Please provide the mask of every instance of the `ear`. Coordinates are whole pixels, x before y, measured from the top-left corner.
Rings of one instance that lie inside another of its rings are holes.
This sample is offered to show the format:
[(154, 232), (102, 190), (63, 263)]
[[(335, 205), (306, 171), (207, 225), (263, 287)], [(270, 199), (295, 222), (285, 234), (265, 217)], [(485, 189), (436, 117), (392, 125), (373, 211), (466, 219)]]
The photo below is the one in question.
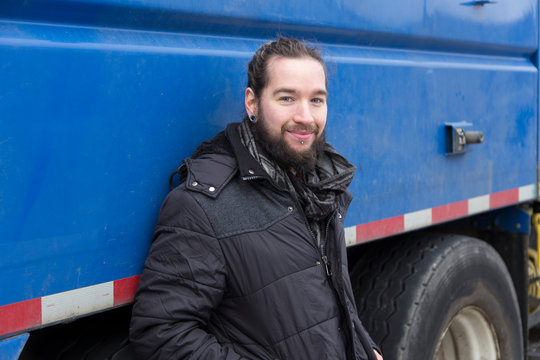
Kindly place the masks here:
[(258, 115), (257, 110), (257, 103), (255, 95), (253, 91), (249, 86), (245, 91), (245, 108), (248, 115), (248, 116), (253, 114)]

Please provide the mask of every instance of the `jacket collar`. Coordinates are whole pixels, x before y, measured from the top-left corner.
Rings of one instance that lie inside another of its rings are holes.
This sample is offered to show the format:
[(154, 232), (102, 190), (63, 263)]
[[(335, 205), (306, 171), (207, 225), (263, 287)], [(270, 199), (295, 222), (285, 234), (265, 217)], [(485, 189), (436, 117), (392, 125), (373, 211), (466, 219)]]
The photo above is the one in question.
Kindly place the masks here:
[(221, 191), (234, 175), (236, 174), (237, 168), (234, 158), (221, 154), (215, 154), (211, 155), (206, 155), (196, 158), (189, 158), (184, 160), (187, 170), (186, 187), (190, 190), (202, 193), (210, 197), (215, 198), (219, 195)]
[[(211, 140), (202, 144), (195, 152), (193, 156), (184, 160), (187, 172), (186, 183), (186, 188), (192, 191), (202, 193), (212, 198), (216, 198), (228, 183), (238, 172), (243, 180), (259, 179), (262, 178), (272, 181), (268, 175), (257, 161), (251, 155), (242, 143), (238, 131), (238, 127), (240, 123), (231, 123), (227, 125), (226, 129)], [(224, 140), (230, 147), (224, 146)]]
[(255, 158), (251, 155), (246, 147), (242, 143), (238, 129), (241, 123), (231, 123), (226, 128), (225, 133), (231, 145), (238, 163), (238, 167), (240, 175), (243, 180), (248, 180), (258, 178), (264, 178), (270, 181), (272, 181), (267, 173)]
[(195, 151), (191, 157), (184, 160), (184, 164), (186, 168), (186, 188), (189, 190), (202, 193), (212, 198), (216, 198), (220, 194), (222, 190), (236, 174), (238, 170), (238, 164), (231, 147), (230, 141), (223, 130), (212, 139), (202, 143)]

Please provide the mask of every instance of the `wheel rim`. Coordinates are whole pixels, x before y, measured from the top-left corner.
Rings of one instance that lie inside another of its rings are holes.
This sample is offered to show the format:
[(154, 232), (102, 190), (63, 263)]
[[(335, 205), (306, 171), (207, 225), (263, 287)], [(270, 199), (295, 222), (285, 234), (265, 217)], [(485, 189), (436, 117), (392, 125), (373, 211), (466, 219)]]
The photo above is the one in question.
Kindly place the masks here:
[(492, 326), (480, 309), (473, 307), (466, 307), (459, 312), (452, 320), (440, 339), (434, 359), (437, 360), (499, 360), (499, 352), (497, 338)]

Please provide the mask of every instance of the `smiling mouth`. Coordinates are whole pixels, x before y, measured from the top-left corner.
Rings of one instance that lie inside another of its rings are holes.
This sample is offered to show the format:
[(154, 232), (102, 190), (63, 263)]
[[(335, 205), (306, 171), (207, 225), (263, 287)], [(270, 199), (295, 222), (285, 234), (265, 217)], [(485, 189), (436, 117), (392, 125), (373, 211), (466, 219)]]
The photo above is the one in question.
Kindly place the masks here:
[(287, 130), (289, 131), (287, 132), (300, 141), (305, 141), (309, 139), (315, 133), (312, 131), (305, 131), (291, 130)]
[(284, 127), (282, 132), (284, 133), (286, 132), (288, 133), (297, 140), (301, 142), (303, 145), (304, 141), (308, 141), (312, 136), (316, 136), (318, 133), (318, 128), (314, 123), (313, 126), (298, 126)]

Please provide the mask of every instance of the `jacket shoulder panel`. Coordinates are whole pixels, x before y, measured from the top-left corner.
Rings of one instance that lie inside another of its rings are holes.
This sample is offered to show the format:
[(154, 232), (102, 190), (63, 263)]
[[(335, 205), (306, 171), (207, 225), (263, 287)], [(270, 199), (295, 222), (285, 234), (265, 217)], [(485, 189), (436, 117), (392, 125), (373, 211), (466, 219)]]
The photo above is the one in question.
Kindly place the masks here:
[(161, 206), (154, 234), (154, 239), (160, 230), (169, 229), (171, 230), (175, 228), (185, 229), (192, 232), (210, 236), (214, 236), (212, 227), (204, 212), (192, 196), (192, 192), (186, 190), (185, 182), (181, 184), (168, 193)]
[(264, 230), (288, 216), (294, 215), (297, 211), (293, 202), (287, 194), (265, 186), (259, 181), (241, 179), (237, 176), (221, 189), (220, 197), (210, 197), (194, 192), (193, 196), (203, 210), (212, 225), (216, 238), (222, 238), (248, 232)]

